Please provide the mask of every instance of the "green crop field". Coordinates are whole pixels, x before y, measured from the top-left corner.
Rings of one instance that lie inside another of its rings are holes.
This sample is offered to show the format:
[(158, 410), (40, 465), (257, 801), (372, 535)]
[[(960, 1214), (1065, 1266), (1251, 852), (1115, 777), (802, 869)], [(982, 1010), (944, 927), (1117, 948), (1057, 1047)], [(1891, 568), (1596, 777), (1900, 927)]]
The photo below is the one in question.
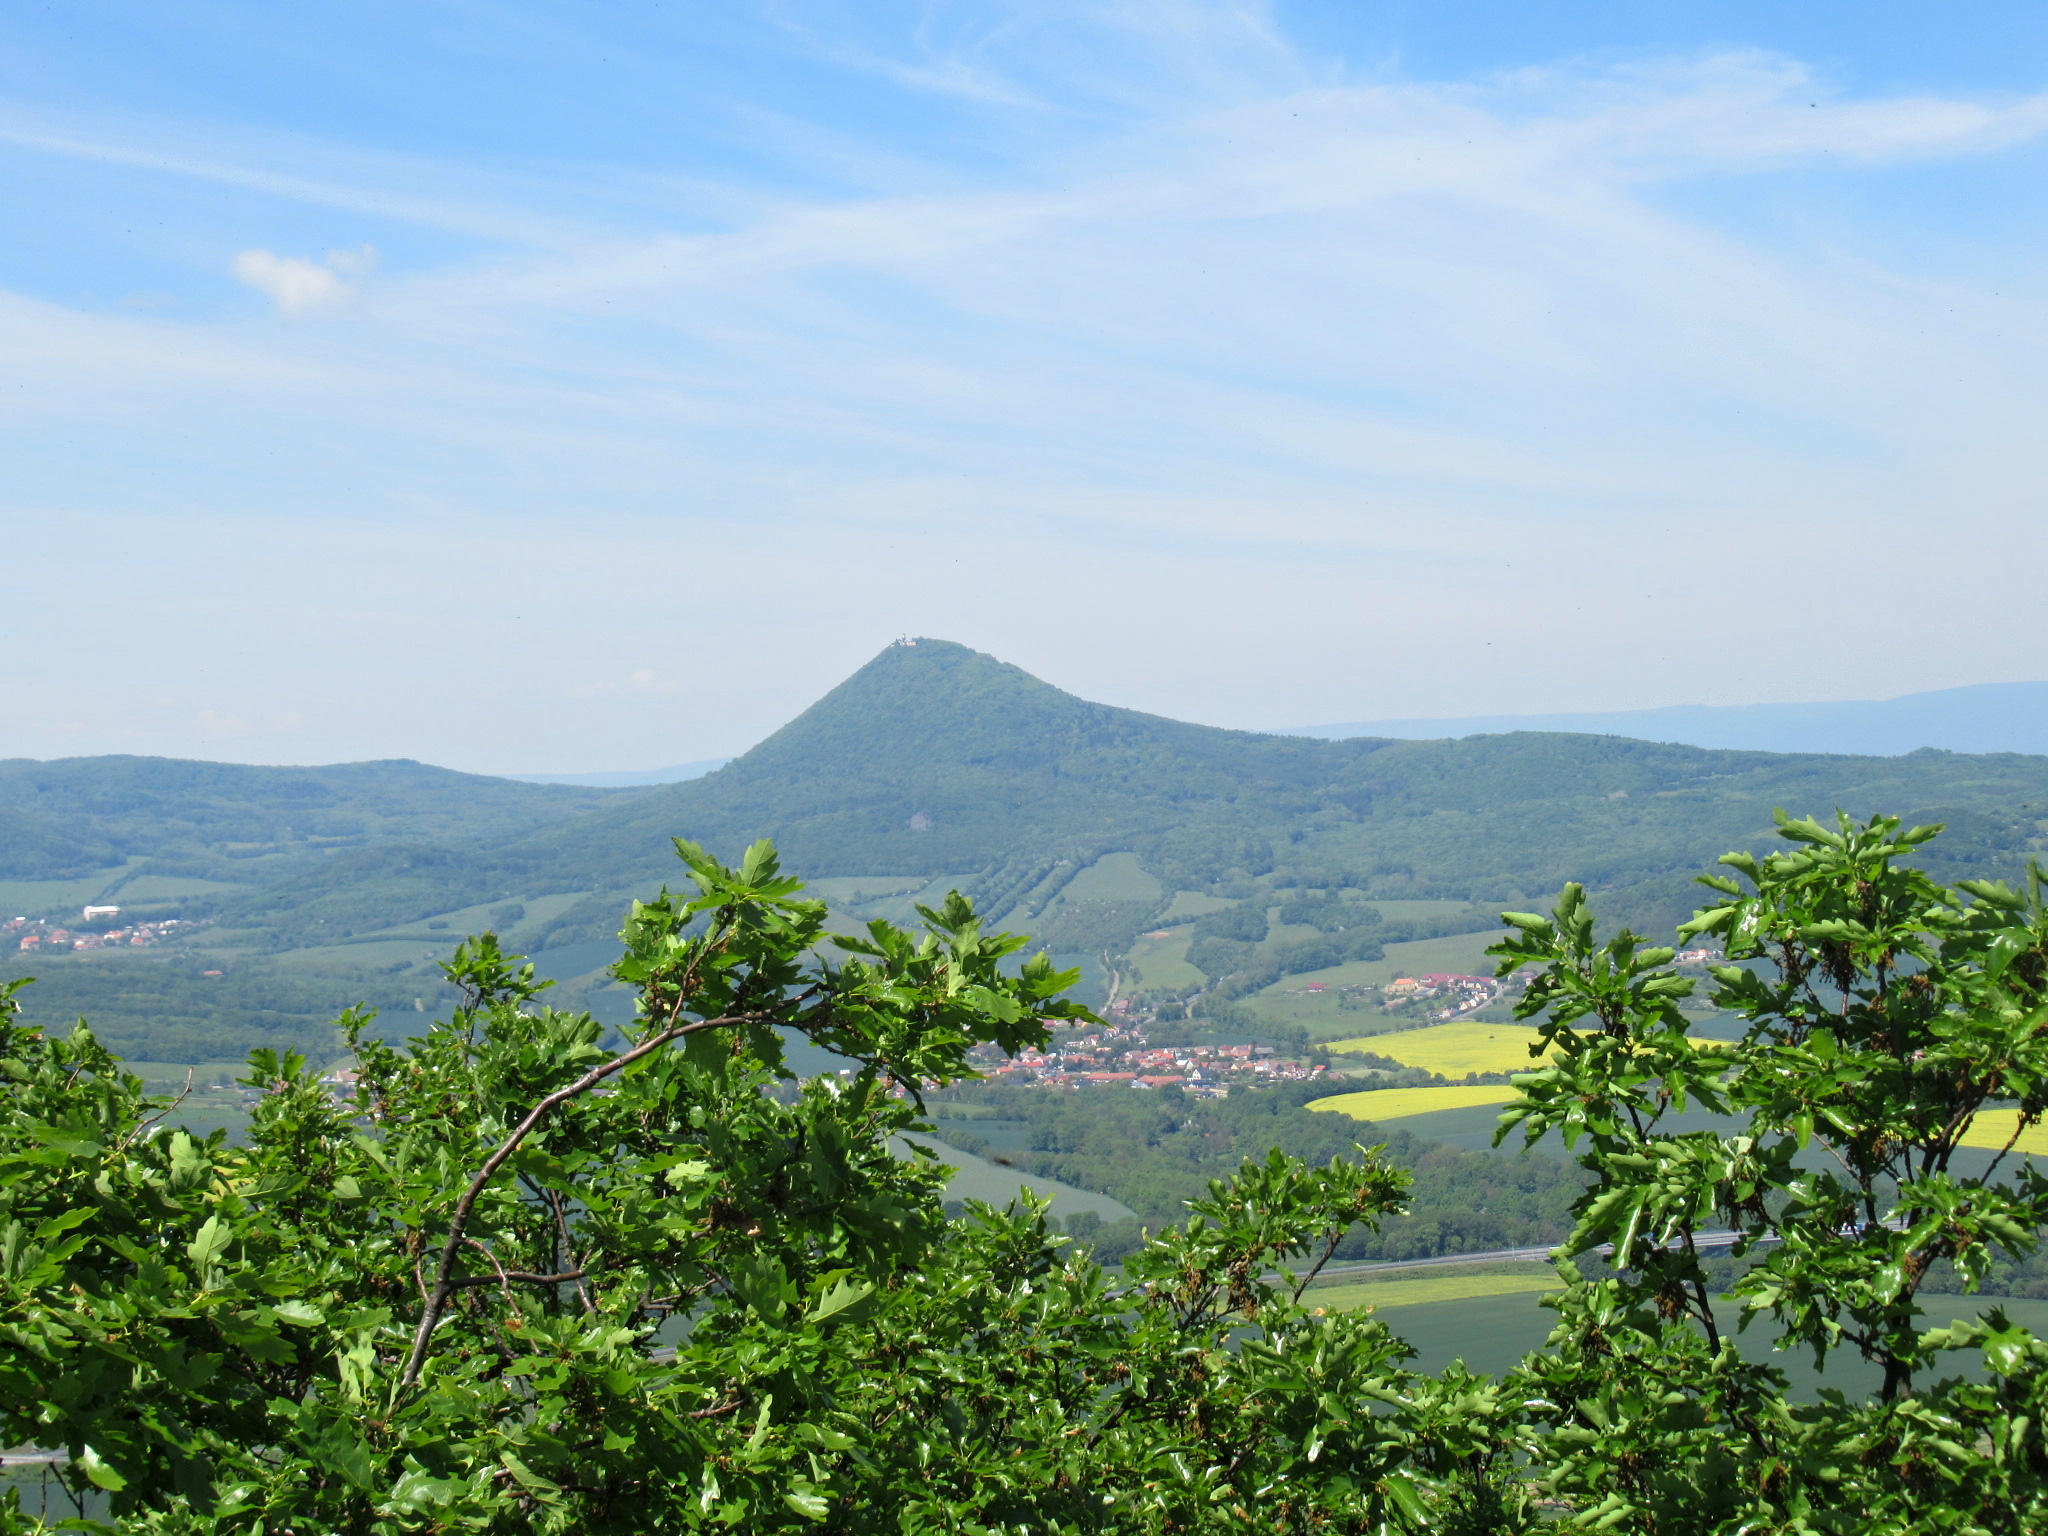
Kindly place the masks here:
[(1311, 941), (1322, 936), (1322, 931), (1308, 924), (1282, 922), (1278, 917), (1278, 908), (1268, 908), (1269, 925), (1265, 946), (1271, 948)]
[[(355, 936), (345, 942), (286, 951), (277, 958), (284, 965), (337, 971), (358, 970), (386, 972), (415, 965), (431, 980), (434, 965), (447, 957), (462, 939), (487, 930), (497, 931), (507, 951), (528, 954), (530, 942), (541, 937), (545, 925), (587, 897), (584, 893), (554, 893), (512, 903), (480, 903), (402, 925)], [(524, 909), (512, 923), (502, 925), (494, 917), (509, 904)], [(210, 948), (218, 947), (223, 935), (207, 932), (197, 941)], [(605, 961), (615, 958), (617, 946), (610, 943)]]
[[(524, 915), (501, 936), (509, 942), (519, 943), (521, 933), (537, 934), (542, 927), (567, 911), (585, 898), (585, 893), (546, 893), (520, 901), (525, 910)], [(454, 927), (454, 917), (451, 913), (447, 919)], [(487, 913), (491, 909), (487, 906), (481, 909)], [(621, 914), (623, 919), (624, 905), (622, 901)]]
[(1549, 1266), (1533, 1266), (1525, 1273), (1456, 1274), (1446, 1275), (1394, 1272), (1402, 1276), (1355, 1284), (1335, 1284), (1306, 1292), (1304, 1301), (1332, 1310), (1366, 1308), (1382, 1310), (1492, 1296), (1535, 1294), (1557, 1289), (1561, 1282)]
[(1200, 917), (1237, 904), (1230, 900), (1198, 892), (1182, 890), (1175, 892), (1173, 900), (1162, 917), (1162, 922), (1179, 921)]
[(1205, 977), (1185, 959), (1191, 935), (1184, 927), (1163, 938), (1142, 937), (1131, 944), (1130, 959), (1139, 972), (1139, 985), (1146, 989), (1175, 989), (1202, 985)]
[(0, 910), (7, 916), (77, 916), (75, 909), (90, 903), (127, 871), (127, 864), (68, 879), (0, 881)]
[(395, 938), (369, 942), (286, 951), (275, 958), (279, 965), (295, 969), (324, 970), (363, 968), (383, 970), (425, 963), (430, 959), (445, 959), (462, 936), (452, 930), (442, 934), (423, 934), (416, 938)]
[(827, 930), (838, 932), (857, 931), (886, 907), (890, 911), (907, 910), (910, 903), (918, 899), (931, 882), (923, 876), (878, 875), (830, 877), (807, 881), (804, 894), (810, 898), (824, 900), (828, 904)]
[[(474, 933), (495, 929), (508, 944), (514, 944), (521, 929), (532, 930), (585, 898), (585, 893), (555, 893), (536, 897), (528, 901), (475, 903), (400, 925), (371, 931), (354, 937), (352, 943), (373, 943), (400, 939), (435, 944), (451, 944)], [(510, 905), (523, 909), (512, 923), (500, 927), (494, 914)], [(626, 904), (621, 900), (621, 917)]]
[[(1367, 1035), (1385, 1026), (1399, 1026), (1411, 1021), (1385, 1014), (1375, 994), (1340, 991), (1340, 984), (1326, 982), (1324, 991), (1308, 992), (1302, 977), (1295, 976), (1253, 995), (1248, 1001), (1255, 1013), (1274, 1022), (1302, 1026), (1314, 1041)], [(1357, 962), (1314, 974), (1319, 978), (1341, 974), (1368, 962)]]
[[(1277, 1023), (1297, 1024), (1307, 1028), (1312, 1038), (1339, 1038), (1374, 1033), (1374, 1022), (1383, 1021), (1386, 1028), (1405, 1028), (1411, 1021), (1387, 1016), (1367, 1000), (1340, 996), (1343, 987), (1379, 986), (1397, 977), (1439, 972), (1490, 975), (1494, 963), (1483, 952), (1501, 936), (1498, 929), (1387, 945), (1384, 959), (1355, 961), (1286, 978), (1250, 996), (1245, 1002), (1261, 1015)], [(1310, 984), (1321, 984), (1322, 991), (1308, 991)]]
[(209, 897), (229, 897), (247, 892), (251, 887), (245, 884), (192, 876), (143, 874), (121, 884), (112, 894), (112, 900), (126, 905)]
[[(1479, 1296), (1401, 1307), (1384, 1321), (1418, 1352), (1408, 1368), (1436, 1373), (1458, 1358), (1477, 1371), (1496, 1373), (1511, 1369), (1526, 1354), (1541, 1347), (1556, 1322), (1556, 1313), (1540, 1305), (1540, 1293)], [(1844, 1350), (1831, 1359), (1824, 1375), (1813, 1372), (1808, 1357), (1774, 1351), (1767, 1319), (1753, 1322), (1747, 1331), (1738, 1333), (1739, 1309), (1732, 1303), (1716, 1303), (1717, 1321), (1747, 1360), (1772, 1362), (1787, 1374), (1793, 1399), (1812, 1401), (1822, 1388), (1835, 1388), (1855, 1397), (1874, 1392), (1882, 1384), (1879, 1370)], [(1971, 1318), (1995, 1306), (2005, 1309), (2014, 1321), (2036, 1331), (2048, 1328), (2048, 1301), (2009, 1298), (1929, 1295), (1921, 1299), (1928, 1317), (1941, 1322)], [(1943, 1369), (1982, 1379), (1981, 1355), (1958, 1354)]]
[(1061, 890), (1059, 899), (1070, 902), (1097, 901), (1147, 903), (1156, 901), (1165, 893), (1160, 881), (1142, 868), (1134, 854), (1121, 852), (1105, 855), (1073, 877)]
[[(947, 1199), (983, 1201), (1001, 1207), (1014, 1199), (1021, 1187), (1042, 1198), (1051, 1197), (1053, 1216), (1063, 1217), (1085, 1211), (1097, 1213), (1106, 1221), (1136, 1216), (1130, 1207), (1109, 1196), (1085, 1190), (1055, 1180), (1022, 1173), (925, 1136), (907, 1136), (899, 1139), (925, 1145), (955, 1170), (946, 1190)], [(898, 1155), (908, 1155), (898, 1146)]]

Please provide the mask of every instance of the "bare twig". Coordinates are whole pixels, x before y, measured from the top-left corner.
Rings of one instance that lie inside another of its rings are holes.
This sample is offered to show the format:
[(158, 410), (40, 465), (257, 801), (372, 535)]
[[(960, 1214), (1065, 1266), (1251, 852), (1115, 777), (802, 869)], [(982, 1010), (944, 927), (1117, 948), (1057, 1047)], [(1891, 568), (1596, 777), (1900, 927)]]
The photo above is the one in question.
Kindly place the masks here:
[[(496, 1278), (503, 1291), (503, 1295), (515, 1321), (524, 1322), (511, 1291), (509, 1276), (488, 1245), (474, 1238), (466, 1237), (462, 1240), (468, 1245), (481, 1251), (490, 1262), (496, 1273)], [(490, 1283), (489, 1277), (476, 1277), (477, 1283), (486, 1284)]]
[(416, 1384), (431, 1338), (455, 1286), (453, 1270), (473, 1208), (490, 1180), (552, 1110), (583, 1095), (614, 1074), (682, 1036), (768, 1017), (758, 1012), (672, 1025), (590, 1071), (576, 1082), (539, 1100), (481, 1167), (459, 1199), (451, 1217), (451, 1228), (440, 1257), (435, 1286), (424, 1310), (401, 1378), (401, 1388)]
[(451, 1290), (492, 1285), (504, 1282), (541, 1285), (558, 1285), (576, 1282), (588, 1273), (584, 1269), (549, 1275), (542, 1275), (518, 1270), (508, 1271), (500, 1269), (495, 1275), (460, 1277), (451, 1281)]
[(575, 1269), (574, 1278), (578, 1295), (586, 1314), (593, 1313), (596, 1309), (588, 1290), (581, 1281), (588, 1264), (577, 1264), (566, 1218), (565, 1204), (559, 1192), (551, 1189), (545, 1193), (554, 1215), (560, 1244), (560, 1258), (562, 1263)]

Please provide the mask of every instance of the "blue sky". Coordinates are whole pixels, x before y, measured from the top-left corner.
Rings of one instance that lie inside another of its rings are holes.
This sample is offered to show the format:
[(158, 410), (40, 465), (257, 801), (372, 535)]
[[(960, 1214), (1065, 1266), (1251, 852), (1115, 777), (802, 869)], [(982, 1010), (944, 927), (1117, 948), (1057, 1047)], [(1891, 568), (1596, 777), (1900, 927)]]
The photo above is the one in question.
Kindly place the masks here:
[(0, 755), (133, 751), (300, 763), (393, 754), (508, 772), (652, 766), (743, 749), (900, 632), (941, 635), (991, 650), (1083, 695), (1225, 725), (1864, 696), (2048, 675), (2037, 597), (2042, 559), (2048, 12), (2016, 5), (1344, 4), (885, 4), (57, 4), (27, 0), (0, 12), (0, 513), (15, 656)]

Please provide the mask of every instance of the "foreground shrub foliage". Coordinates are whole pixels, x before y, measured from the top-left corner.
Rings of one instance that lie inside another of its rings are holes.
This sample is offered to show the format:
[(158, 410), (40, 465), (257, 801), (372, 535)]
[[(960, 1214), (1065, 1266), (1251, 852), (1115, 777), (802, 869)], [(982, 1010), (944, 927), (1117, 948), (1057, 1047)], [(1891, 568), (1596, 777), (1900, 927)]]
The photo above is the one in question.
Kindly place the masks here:
[[(1071, 981), (952, 899), (915, 936), (881, 923), (820, 953), (824, 913), (761, 845), (735, 870), (681, 844), (692, 892), (634, 906), (617, 975), (640, 990), (639, 1021), (616, 1052), (590, 1017), (547, 1009), (539, 983), (486, 934), (450, 963), (464, 1005), (401, 1050), (346, 1019), (361, 1072), (340, 1101), (296, 1057), (255, 1056), (251, 1083), (264, 1091), (246, 1147), (191, 1137), (84, 1030), (50, 1040), (0, 1012), (0, 1440), (65, 1448), (82, 1528), (190, 1533), (811, 1531), (2027, 1532), (2048, 1526), (2048, 1348), (2000, 1314), (1930, 1331), (1915, 1298), (1932, 1264), (1965, 1276), (2030, 1251), (2048, 1212), (2048, 1181), (2007, 1157), (1980, 1175), (1955, 1165), (1957, 1138), (1984, 1104), (2048, 1107), (2048, 927), (2037, 888), (1939, 887), (1899, 862), (1932, 832), (1871, 825), (1786, 823), (1793, 850), (1736, 866), (1689, 929), (1726, 944), (1719, 998), (1751, 1021), (1747, 1039), (1725, 1052), (1691, 1045), (1670, 954), (1625, 933), (1603, 944), (1575, 888), (1550, 916), (1510, 915), (1502, 967), (1540, 966), (1525, 1007), (1559, 1048), (1507, 1119), (1569, 1138), (1592, 1177), (1567, 1251), (1611, 1249), (1618, 1275), (1567, 1284), (1549, 1346), (1504, 1379), (1410, 1373), (1401, 1342), (1368, 1315), (1320, 1315), (1302, 1285), (1345, 1235), (1401, 1209), (1406, 1177), (1367, 1152), (1314, 1167), (1277, 1153), (1216, 1184), (1112, 1279), (1065, 1247), (1030, 1203), (946, 1220), (937, 1165), (892, 1154), (891, 1133), (918, 1124), (920, 1091), (968, 1077), (967, 1050), (1041, 1043)], [(1800, 1350), (1860, 1352), (1884, 1371), (1873, 1399), (1788, 1403), (1779, 1373), (1737, 1355), (1698, 1252), (1704, 1231), (1736, 1232), (1741, 1307)], [(782, 1063), (789, 1032), (842, 1053), (857, 1070), (797, 1087)], [(1737, 1115), (1740, 1136), (1666, 1128), (1690, 1104)], [(10, 1507), (0, 1531), (36, 1528)]]

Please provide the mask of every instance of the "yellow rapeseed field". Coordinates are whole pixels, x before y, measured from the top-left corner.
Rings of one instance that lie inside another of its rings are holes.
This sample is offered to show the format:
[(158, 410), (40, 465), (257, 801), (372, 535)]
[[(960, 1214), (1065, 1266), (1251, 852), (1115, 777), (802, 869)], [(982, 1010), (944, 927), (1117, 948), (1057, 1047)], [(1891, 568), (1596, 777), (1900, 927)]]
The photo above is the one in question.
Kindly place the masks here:
[[(1537, 1036), (1532, 1026), (1461, 1019), (1425, 1028), (1331, 1041), (1324, 1047), (1333, 1053), (1368, 1052), (1454, 1080), (1471, 1073), (1496, 1074), (1536, 1071), (1544, 1062), (1528, 1053)], [(1698, 1049), (1724, 1049), (1726, 1042), (1695, 1038), (1691, 1043)]]
[[(2014, 1109), (1992, 1109), (1978, 1112), (1965, 1132), (1962, 1145), (1995, 1150), (2002, 1149), (2012, 1137), (2018, 1123), (2018, 1111)], [(2014, 1144), (2015, 1152), (2048, 1157), (2048, 1125), (2037, 1124), (2021, 1134)]]
[(1336, 1112), (1362, 1120), (1378, 1122), (1444, 1110), (1511, 1102), (1519, 1094), (1511, 1086), (1460, 1086), (1380, 1089), (1339, 1095), (1310, 1102), (1310, 1110)]
[(1533, 1027), (1514, 1024), (1461, 1020), (1419, 1029), (1331, 1042), (1326, 1048), (1332, 1052), (1358, 1051), (1375, 1053), (1411, 1067), (1458, 1079), (1470, 1073), (1515, 1073), (1535, 1070), (1541, 1063), (1528, 1052), (1537, 1037)]

